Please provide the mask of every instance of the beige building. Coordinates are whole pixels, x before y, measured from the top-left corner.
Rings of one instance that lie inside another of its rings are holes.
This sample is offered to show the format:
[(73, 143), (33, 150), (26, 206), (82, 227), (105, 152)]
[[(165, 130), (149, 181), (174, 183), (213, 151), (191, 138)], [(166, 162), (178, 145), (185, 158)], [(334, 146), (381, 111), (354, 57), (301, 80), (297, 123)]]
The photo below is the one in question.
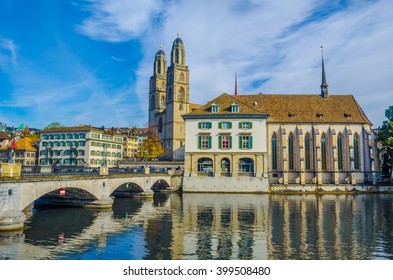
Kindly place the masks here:
[(117, 166), (122, 159), (123, 155), (123, 136), (109, 129), (101, 129), (89, 126), (78, 126), (74, 127), (62, 127), (45, 130), (41, 132), (41, 136), (39, 158), (39, 164), (44, 165), (50, 165), (56, 163), (63, 165), (81, 165), (86, 164), (91, 167), (106, 166)]
[[(38, 148), (36, 144), (32, 139), (27, 137), (23, 137), (15, 141), (12, 151), (13, 154), (12, 157), (13, 162), (20, 164), (23, 166), (34, 166), (37, 162), (37, 158)], [(11, 158), (11, 141), (5, 146), (0, 148), (0, 162), (9, 162)]]
[(125, 136), (124, 139), (124, 153), (123, 157), (126, 158), (134, 158), (136, 157), (139, 150), (139, 146), (138, 141), (139, 140), (137, 136), (129, 135), (131, 136)]
[[(244, 176), (244, 166), (248, 166), (247, 176), (264, 179), (268, 177), (269, 185), (276, 185), (367, 184), (376, 183), (376, 172), (379, 168), (375, 136), (371, 128), (371, 124), (353, 95), (329, 95), (322, 59), (322, 81), (320, 94), (284, 94), (222, 95), (198, 109), (183, 116), (186, 122), (186, 150), (185, 171), (186, 176), (235, 177)], [(233, 143), (223, 148), (223, 139), (228, 139)], [(248, 127), (244, 130), (244, 124), (248, 122)], [(225, 179), (228, 186), (232, 181)], [(237, 105), (238, 111), (232, 109)], [(250, 145), (245, 147), (245, 141)], [(227, 123), (224, 130), (223, 123)], [(257, 122), (258, 117), (262, 122)]]
[(184, 45), (182, 39), (178, 36), (174, 41), (172, 47), (169, 66), (167, 66), (166, 56), (162, 48), (157, 52), (154, 61), (153, 74), (150, 79), (149, 88), (149, 127), (153, 126), (156, 127), (162, 144), (166, 151), (165, 159), (172, 160), (184, 160), (185, 144), (185, 122), (181, 115), (189, 113), (192, 106), (189, 101), (190, 96), (189, 89), (189, 70), (186, 64), (186, 55)]

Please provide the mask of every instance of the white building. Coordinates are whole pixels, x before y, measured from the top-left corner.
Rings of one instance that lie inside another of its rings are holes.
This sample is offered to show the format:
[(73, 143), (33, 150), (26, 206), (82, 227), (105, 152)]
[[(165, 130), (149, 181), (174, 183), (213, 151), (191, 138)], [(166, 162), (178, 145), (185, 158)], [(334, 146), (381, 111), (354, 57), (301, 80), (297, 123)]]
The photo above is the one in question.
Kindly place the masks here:
[(39, 164), (44, 165), (50, 165), (56, 163), (63, 165), (82, 165), (85, 163), (91, 167), (106, 166), (117, 166), (122, 159), (123, 143), (123, 137), (110, 130), (101, 129), (88, 126), (78, 126), (74, 127), (62, 127), (45, 130), (41, 132), (41, 138), (39, 152)]

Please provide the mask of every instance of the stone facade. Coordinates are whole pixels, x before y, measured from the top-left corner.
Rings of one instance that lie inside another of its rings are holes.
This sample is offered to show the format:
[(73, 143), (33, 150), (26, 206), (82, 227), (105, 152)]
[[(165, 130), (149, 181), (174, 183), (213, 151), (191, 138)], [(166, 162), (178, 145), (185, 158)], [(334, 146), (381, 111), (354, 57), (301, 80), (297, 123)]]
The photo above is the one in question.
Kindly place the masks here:
[(170, 61), (170, 65), (167, 67), (166, 55), (161, 48), (156, 54), (154, 64), (154, 72), (150, 79), (149, 88), (149, 127), (156, 127), (162, 144), (166, 151), (165, 159), (172, 160), (184, 160), (185, 132), (185, 123), (181, 115), (190, 112), (189, 93), (189, 70), (186, 64), (186, 56), (183, 42), (179, 36), (173, 42)]

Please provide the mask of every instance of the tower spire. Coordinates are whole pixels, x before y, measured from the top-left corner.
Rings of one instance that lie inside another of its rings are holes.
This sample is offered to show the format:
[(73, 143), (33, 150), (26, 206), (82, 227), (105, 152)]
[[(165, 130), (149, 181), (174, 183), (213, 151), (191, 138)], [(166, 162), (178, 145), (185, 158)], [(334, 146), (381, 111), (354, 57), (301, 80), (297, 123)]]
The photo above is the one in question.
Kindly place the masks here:
[(235, 84), (234, 95), (238, 95), (237, 88), (237, 72), (235, 72)]
[(321, 86), (321, 96), (325, 98), (329, 97), (328, 96), (328, 85), (326, 81), (326, 77), (324, 63), (323, 50), (323, 46), (321, 46), (322, 62), (322, 82), (320, 88)]

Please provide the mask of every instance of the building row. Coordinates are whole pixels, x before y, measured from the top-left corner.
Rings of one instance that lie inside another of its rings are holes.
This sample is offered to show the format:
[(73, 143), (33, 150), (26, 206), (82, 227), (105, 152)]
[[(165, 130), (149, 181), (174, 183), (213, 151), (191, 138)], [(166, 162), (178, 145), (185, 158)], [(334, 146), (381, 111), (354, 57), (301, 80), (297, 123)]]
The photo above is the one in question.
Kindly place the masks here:
[(229, 190), (238, 191), (240, 186), (256, 192), (260, 186), (280, 184), (320, 185), (318, 184), (362, 184), (374, 182), (380, 169), (380, 165), (376, 143), (376, 136), (371, 128), (372, 125), (353, 95), (337, 95), (329, 94), (325, 71), (324, 60), (322, 54), (322, 80), (319, 94), (237, 94), (237, 80), (234, 94), (222, 94), (203, 105), (190, 103), (189, 81), (190, 71), (186, 63), (185, 46), (179, 35), (173, 42), (169, 67), (163, 50), (159, 48), (154, 60), (153, 74), (150, 79), (149, 94), (149, 125), (156, 128), (163, 144), (167, 149), (166, 158), (172, 160), (184, 160), (185, 177), (184, 188), (189, 191), (214, 191)]
[(22, 134), (15, 133), (12, 136), (4, 131), (0, 131), (0, 162), (11, 162), (19, 163), (23, 166), (44, 165), (51, 165), (56, 164), (68, 166), (77, 165), (84, 165), (92, 167), (105, 166), (118, 166), (119, 162), (126, 158), (135, 159), (145, 137), (145, 129), (131, 128), (106, 129), (83, 125), (73, 127), (60, 127), (43, 130), (39, 132), (39, 139), (35, 140)]

